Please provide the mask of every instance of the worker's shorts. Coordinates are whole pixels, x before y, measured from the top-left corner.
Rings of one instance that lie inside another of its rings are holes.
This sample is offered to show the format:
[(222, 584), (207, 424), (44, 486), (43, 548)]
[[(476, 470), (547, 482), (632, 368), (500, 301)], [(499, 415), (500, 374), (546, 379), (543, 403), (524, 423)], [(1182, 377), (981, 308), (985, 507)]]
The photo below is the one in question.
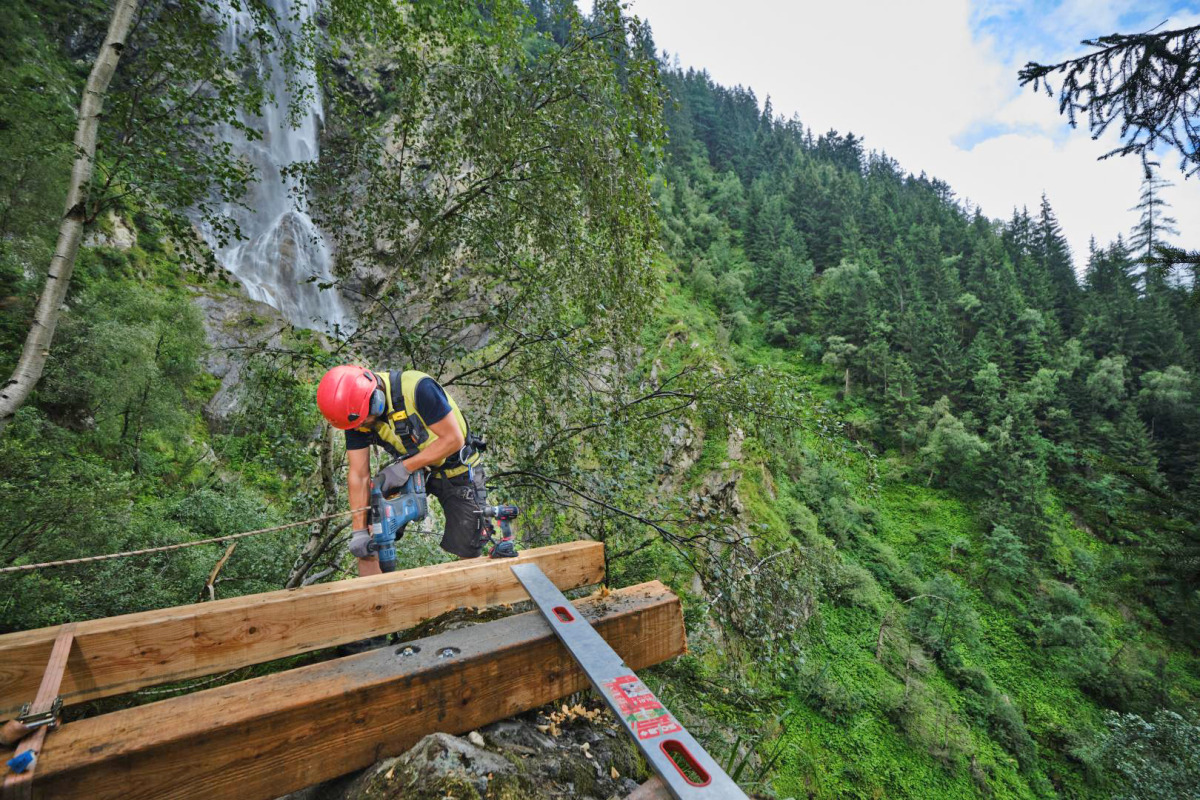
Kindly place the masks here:
[(427, 491), (439, 499), (446, 519), (446, 526), (440, 545), (445, 551), (463, 558), (474, 558), (480, 556), (483, 543), (481, 538), (482, 518), (474, 513), (487, 505), (487, 493), (484, 470), (481, 465), (476, 465), (472, 470), (451, 478), (428, 478)]

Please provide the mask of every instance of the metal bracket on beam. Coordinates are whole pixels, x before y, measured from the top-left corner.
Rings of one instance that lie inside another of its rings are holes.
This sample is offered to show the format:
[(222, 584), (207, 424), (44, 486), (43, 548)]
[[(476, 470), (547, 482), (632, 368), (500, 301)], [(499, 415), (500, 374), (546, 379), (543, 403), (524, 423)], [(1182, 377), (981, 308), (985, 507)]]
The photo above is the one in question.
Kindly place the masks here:
[(32, 712), (32, 703), (25, 703), (15, 720), (31, 731), (44, 726), (51, 730), (57, 729), (59, 722), (59, 717), (63, 703), (61, 695), (55, 697), (49, 709), (39, 712)]

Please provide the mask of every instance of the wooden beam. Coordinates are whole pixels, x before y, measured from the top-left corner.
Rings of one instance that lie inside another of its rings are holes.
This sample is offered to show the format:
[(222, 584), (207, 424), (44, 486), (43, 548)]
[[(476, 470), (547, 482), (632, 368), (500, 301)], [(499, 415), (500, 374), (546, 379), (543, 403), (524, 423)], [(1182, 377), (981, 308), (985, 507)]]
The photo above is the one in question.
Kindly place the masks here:
[[(505, 604), (527, 599), (527, 594), (510, 571), (511, 560), (474, 559), (331, 583), (80, 622), (61, 690), (66, 705), (123, 693), (152, 685), (202, 676), (408, 628), (421, 621), (458, 608)], [(0, 636), (0, 719), (13, 715), (36, 694), (58, 627), (51, 627)], [(522, 551), (519, 559), (536, 562), (560, 587), (580, 587), (604, 581), (603, 544), (581, 541)]]
[[(441, 634), (423, 640), (330, 661), (70, 723), (48, 737), (34, 785), (34, 798), (117, 800), (172, 798), (183, 800), (265, 800), (368, 766), (380, 759), (402, 753), (429, 732), (463, 733), (588, 688), (587, 678), (538, 613), (526, 613)], [(685, 653), (686, 646), (680, 601), (657, 581), (578, 601), (578, 608), (634, 670)], [(401, 655), (405, 647), (420, 648), (414, 655)]]

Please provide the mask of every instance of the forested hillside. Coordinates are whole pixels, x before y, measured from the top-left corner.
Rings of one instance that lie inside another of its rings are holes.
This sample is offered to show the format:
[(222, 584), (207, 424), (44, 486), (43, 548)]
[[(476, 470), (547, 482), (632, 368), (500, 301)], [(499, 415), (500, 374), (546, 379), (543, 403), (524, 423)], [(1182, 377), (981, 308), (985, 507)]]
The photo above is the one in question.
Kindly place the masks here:
[[(215, 155), (202, 186), (155, 167), (169, 157), (114, 123), (98, 151), (108, 202), (93, 215), (41, 383), (0, 437), (0, 566), (17, 565), (225, 535), (345, 509), (344, 452), (314, 407), (315, 384), (327, 367), (350, 360), (434, 373), (488, 438), (492, 497), (520, 503), (525, 546), (585, 537), (605, 541), (612, 585), (660, 578), (683, 597), (690, 654), (647, 673), (648, 681), (747, 789), (782, 797), (1199, 797), (1200, 770), (1200, 288), (1144, 267), (1138, 259), (1170, 222), (1150, 211), (1136, 232), (1110, 231), (1086, 253), (1071, 253), (1048, 197), (1029, 210), (967, 208), (947, 184), (888, 157), (878, 143), (775, 116), (770, 102), (659, 58), (648, 27), (605, 2), (584, 18), (570, 2), (324, 3), (296, 54), (313, 59), (323, 105), (320, 160), (295, 167), (332, 249), (336, 283), (358, 318), (349, 338), (294, 327), (192, 248), (195, 199), (240, 186)], [(0, 10), (0, 366), (12, 371), (49, 263), (70, 167), (74, 107), (107, 23), (108, 6), (14, 0)], [(2, 576), (2, 631), (205, 600), (221, 544)], [(323, 524), (241, 540), (211, 591), (222, 597), (350, 576), (346, 524)], [(204, 72), (234, 74), (204, 43), (149, 15), (114, 80), (115, 96), (153, 97)], [(404, 539), (400, 567), (441, 561), (432, 522)], [(175, 36), (196, 59), (173, 73), (154, 49)], [(264, 98), (227, 89), (234, 106)]]
[[(860, 582), (858, 598), (829, 603), (811, 631), (810, 656), (797, 677), (807, 731), (796, 738), (796, 777), (779, 781), (791, 791), (877, 786), (887, 795), (930, 796), (949, 779), (897, 757), (894, 735), (944, 765), (970, 764), (950, 797), (989, 787), (1003, 794), (1089, 794), (1088, 774), (1118, 766), (1135, 718), (1115, 719), (1108, 751), (1095, 743), (1104, 708), (1155, 719), (1161, 730), (1173, 725), (1159, 708), (1189, 713), (1196, 701), (1197, 503), (1200, 406), (1195, 395), (1200, 316), (1194, 292), (1141, 268), (1136, 251), (1120, 236), (1079, 256), (1079, 276), (1048, 199), (1001, 222), (959, 204), (946, 183), (909, 172), (849, 134), (814, 134), (799, 121), (774, 118), (747, 90), (718, 87), (702, 73), (666, 71), (671, 154), (657, 195), (681, 291), (719, 319), (717, 332), (748, 358), (786, 364), (823, 384), (817, 392), (846, 423), (846, 434), (866, 450), (866, 481), (847, 469), (827, 484), (794, 487), (818, 522), (802, 540), (810, 547), (833, 545)], [(1189, 791), (1181, 781), (1136, 796), (1166, 796)], [(830, 769), (826, 747), (838, 753), (840, 769)]]

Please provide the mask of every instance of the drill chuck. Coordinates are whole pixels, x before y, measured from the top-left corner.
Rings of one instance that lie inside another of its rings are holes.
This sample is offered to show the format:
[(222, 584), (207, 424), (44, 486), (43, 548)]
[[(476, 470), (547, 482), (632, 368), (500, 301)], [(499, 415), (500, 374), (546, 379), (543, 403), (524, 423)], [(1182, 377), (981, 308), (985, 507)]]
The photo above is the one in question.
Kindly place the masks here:
[(519, 515), (520, 511), (519, 507), (512, 505), (497, 505), (495, 506), (486, 506), (475, 512), (479, 516), (486, 518), (504, 521), (515, 519)]

